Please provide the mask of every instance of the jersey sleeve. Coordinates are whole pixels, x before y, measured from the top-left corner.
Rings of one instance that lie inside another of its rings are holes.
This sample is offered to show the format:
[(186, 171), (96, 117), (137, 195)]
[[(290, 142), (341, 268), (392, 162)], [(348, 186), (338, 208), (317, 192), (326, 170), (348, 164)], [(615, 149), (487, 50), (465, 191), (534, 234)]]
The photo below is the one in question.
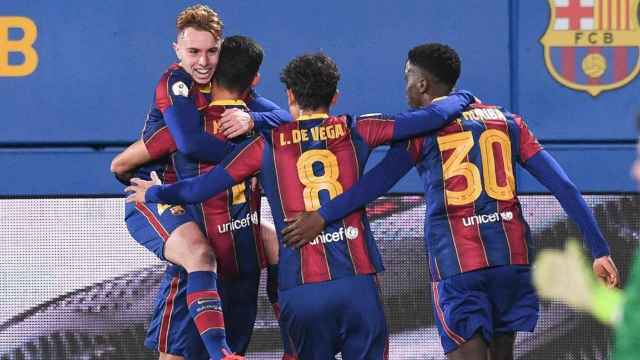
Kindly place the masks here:
[(255, 125), (256, 129), (260, 130), (263, 129), (269, 129), (274, 128), (282, 124), (290, 122), (293, 120), (291, 115), (287, 111), (283, 110), (271, 101), (255, 93), (250, 95), (250, 99), (247, 105), (252, 112), (250, 113)]
[(434, 100), (429, 106), (393, 115), (374, 114), (364, 115), (357, 119), (356, 126), (358, 132), (369, 146), (373, 147), (396, 140), (401, 140), (427, 133), (441, 128), (459, 116), (465, 108), (476, 100), (469, 91), (460, 90), (453, 93), (448, 96)]
[(181, 152), (198, 160), (215, 163), (220, 162), (228, 152), (233, 149), (233, 144), (224, 141), (204, 132), (202, 124), (201, 114), (197, 107), (193, 93), (198, 90), (190, 76), (184, 71), (180, 69), (175, 69), (166, 73), (161, 79), (156, 88), (155, 105), (161, 112), (167, 127), (175, 143), (175, 147)]
[(521, 117), (516, 116), (514, 120), (519, 134), (519, 157), (521, 164), (525, 163), (532, 157), (542, 150), (543, 148), (540, 144), (535, 136)]
[(571, 220), (577, 224), (581, 231), (594, 259), (603, 256), (609, 255), (609, 247), (597, 223), (592, 211), (590, 210), (581, 194), (565, 172), (550, 154), (543, 150), (538, 150), (535, 155), (529, 158), (524, 164), (524, 168), (530, 173), (556, 197)]
[(262, 137), (256, 137), (238, 145), (237, 149), (226, 157), (220, 166), (216, 166), (210, 171), (199, 176), (168, 185), (151, 186), (145, 194), (145, 202), (172, 204), (192, 204), (201, 202), (236, 184), (242, 180), (258, 172), (261, 166), (264, 141)]
[(323, 205), (318, 211), (327, 223), (333, 222), (345, 217), (352, 212), (363, 207), (368, 203), (387, 193), (395, 183), (401, 179), (413, 166), (415, 162), (415, 158), (412, 154), (412, 145), (406, 141), (393, 144), (381, 162), (368, 172), (363, 175), (350, 189)]

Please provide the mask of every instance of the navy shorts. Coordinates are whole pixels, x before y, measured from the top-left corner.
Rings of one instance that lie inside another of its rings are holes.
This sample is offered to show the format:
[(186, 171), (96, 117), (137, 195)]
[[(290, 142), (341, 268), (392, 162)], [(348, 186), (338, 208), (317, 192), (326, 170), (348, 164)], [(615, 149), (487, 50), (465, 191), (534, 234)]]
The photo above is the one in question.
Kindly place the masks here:
[(155, 254), (162, 260), (166, 260), (164, 256), (164, 245), (172, 232), (181, 225), (190, 222), (194, 222), (193, 215), (189, 212), (190, 208), (180, 205), (169, 205), (150, 203), (127, 203), (125, 207), (125, 221), (130, 235), (140, 244)]
[(342, 359), (384, 359), (387, 352), (388, 332), (382, 303), (379, 294), (379, 289), (374, 275), (364, 275), (347, 277), (323, 282), (306, 284), (279, 291), (279, 299), (281, 310), (281, 325), (289, 335), (297, 357), (306, 360), (317, 359), (322, 360), (333, 359), (335, 354), (342, 352)]
[(539, 301), (532, 283), (530, 267), (526, 266), (499, 266), (460, 274), (432, 283), (433, 310), (442, 345), (445, 353), (449, 353), (478, 333), (490, 344), (493, 338), (502, 334), (524, 331), (533, 331), (538, 319)]
[[(151, 349), (162, 352), (185, 357), (186, 360), (206, 360), (210, 358), (190, 315), (187, 304), (187, 273), (180, 267), (171, 264), (166, 270), (160, 286), (153, 314), (149, 324), (145, 346)], [(260, 273), (254, 274), (244, 274), (238, 277), (230, 277), (226, 279), (219, 279), (218, 288), (221, 297), (228, 345), (234, 353), (244, 354), (248, 347), (256, 319), (259, 281)]]

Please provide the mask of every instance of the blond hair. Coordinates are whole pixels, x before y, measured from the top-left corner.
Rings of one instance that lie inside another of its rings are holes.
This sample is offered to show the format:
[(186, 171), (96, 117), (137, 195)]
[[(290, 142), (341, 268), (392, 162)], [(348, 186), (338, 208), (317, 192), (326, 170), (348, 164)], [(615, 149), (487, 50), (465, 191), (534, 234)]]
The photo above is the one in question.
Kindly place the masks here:
[(190, 27), (202, 31), (207, 31), (212, 34), (215, 39), (218, 40), (222, 37), (222, 32), (223, 24), (218, 14), (213, 10), (207, 6), (202, 4), (196, 4), (198, 5), (191, 6), (183, 10), (178, 16), (176, 20), (176, 29), (179, 37), (185, 29)]

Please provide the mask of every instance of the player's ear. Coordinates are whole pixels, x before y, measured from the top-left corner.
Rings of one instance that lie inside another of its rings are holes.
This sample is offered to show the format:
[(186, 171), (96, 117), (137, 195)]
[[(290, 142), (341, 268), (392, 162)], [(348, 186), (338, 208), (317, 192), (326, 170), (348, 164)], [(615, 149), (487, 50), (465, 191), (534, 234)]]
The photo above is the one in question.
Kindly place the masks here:
[(297, 106), (297, 102), (293, 93), (291, 89), (287, 89), (287, 96), (288, 104), (290, 107), (293, 106)]
[(336, 91), (331, 100), (330, 106), (335, 106), (338, 100), (340, 94), (338, 89)]
[(431, 86), (431, 79), (427, 76), (423, 76), (419, 82), (418, 83), (418, 90), (421, 94), (425, 94), (429, 93), (429, 90)]
[(259, 71), (255, 76), (253, 80), (252, 79), (251, 87), (254, 88), (258, 85), (261, 79)]
[(181, 57), (180, 57), (178, 44), (175, 42), (173, 42), (172, 45), (172, 47), (176, 55), (176, 58), (179, 60), (177, 61), (181, 61)]

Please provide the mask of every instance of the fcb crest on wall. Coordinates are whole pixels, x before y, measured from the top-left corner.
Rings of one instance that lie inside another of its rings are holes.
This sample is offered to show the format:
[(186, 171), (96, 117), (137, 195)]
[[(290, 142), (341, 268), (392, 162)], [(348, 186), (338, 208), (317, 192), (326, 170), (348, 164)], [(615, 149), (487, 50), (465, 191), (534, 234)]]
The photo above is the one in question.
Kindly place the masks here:
[(541, 40), (544, 47), (544, 55), (547, 68), (553, 77), (562, 84), (572, 89), (585, 91), (594, 96), (604, 91), (622, 87), (634, 79), (640, 70), (640, 26), (639, 22), (640, 12), (638, 7), (640, 0), (548, 0), (551, 8), (549, 25)]

